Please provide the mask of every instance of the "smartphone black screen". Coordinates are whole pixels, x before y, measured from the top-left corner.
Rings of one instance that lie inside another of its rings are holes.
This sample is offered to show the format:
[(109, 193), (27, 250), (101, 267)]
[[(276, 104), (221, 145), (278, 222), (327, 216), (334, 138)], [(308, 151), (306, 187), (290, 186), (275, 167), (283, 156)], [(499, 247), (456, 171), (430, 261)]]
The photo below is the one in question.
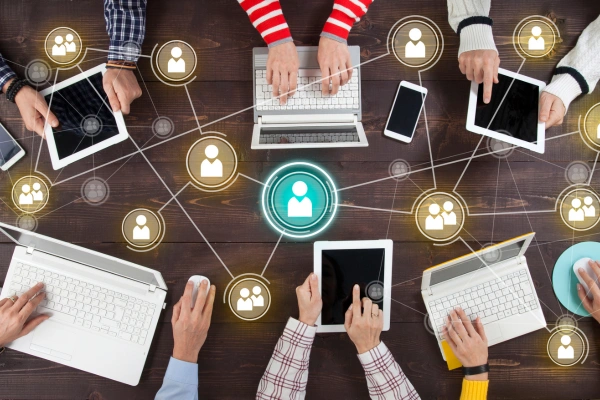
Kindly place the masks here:
[(2, 125), (0, 125), (0, 167), (7, 163), (10, 160), (21, 151), (21, 147)]
[(425, 95), (426, 94), (403, 86), (400, 86), (391, 114), (387, 125), (386, 130), (411, 138), (413, 134), (419, 118), (421, 111)]

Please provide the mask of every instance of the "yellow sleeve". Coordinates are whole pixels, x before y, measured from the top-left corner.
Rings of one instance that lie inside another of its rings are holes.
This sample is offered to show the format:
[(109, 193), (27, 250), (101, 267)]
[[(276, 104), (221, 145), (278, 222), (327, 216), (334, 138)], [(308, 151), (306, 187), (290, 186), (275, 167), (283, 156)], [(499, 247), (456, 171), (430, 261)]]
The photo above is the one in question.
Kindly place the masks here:
[(463, 379), (462, 390), (460, 400), (486, 400), (489, 383), (489, 381), (475, 381)]

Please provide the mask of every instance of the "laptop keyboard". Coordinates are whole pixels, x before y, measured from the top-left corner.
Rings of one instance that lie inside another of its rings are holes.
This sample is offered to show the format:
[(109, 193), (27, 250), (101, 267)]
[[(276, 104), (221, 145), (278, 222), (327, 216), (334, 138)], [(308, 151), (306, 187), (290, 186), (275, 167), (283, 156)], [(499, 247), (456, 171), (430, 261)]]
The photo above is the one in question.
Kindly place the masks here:
[(342, 142), (346, 143), (351, 142), (359, 142), (359, 138), (357, 132), (343, 132), (329, 133), (302, 132), (298, 133), (278, 134), (267, 134), (261, 133), (259, 137), (259, 144), (284, 144), (307, 143), (333, 143)]
[(470, 319), (474, 320), (479, 316), (484, 325), (533, 310), (538, 307), (537, 299), (533, 292), (526, 268), (516, 272), (504, 275), (486, 282), (436, 300), (429, 303), (430, 310), (432, 314), (431, 320), (437, 332), (441, 333), (446, 323), (445, 319), (451, 310), (457, 307), (461, 307)]
[(44, 282), (45, 286), (46, 297), (38, 307), (37, 311), (41, 313), (51, 312), (53, 320), (87, 329), (141, 345), (145, 343), (153, 316), (156, 311), (156, 305), (143, 300), (101, 287), (97, 285), (36, 267), (17, 263), (14, 269), (11, 283), (6, 285), (10, 287), (10, 295), (21, 295), (39, 282)]
[(256, 88), (255, 93), (256, 97), (255, 102), (258, 111), (305, 110), (342, 109), (354, 110), (358, 110), (360, 106), (359, 83), (358, 70), (354, 68), (350, 82), (340, 88), (336, 95), (322, 96), (321, 70), (317, 69), (300, 69), (298, 74), (297, 87), (297, 92), (292, 98), (288, 97), (286, 105), (281, 106), (278, 98), (272, 96), (272, 85), (267, 85), (266, 74), (266, 70), (256, 70)]

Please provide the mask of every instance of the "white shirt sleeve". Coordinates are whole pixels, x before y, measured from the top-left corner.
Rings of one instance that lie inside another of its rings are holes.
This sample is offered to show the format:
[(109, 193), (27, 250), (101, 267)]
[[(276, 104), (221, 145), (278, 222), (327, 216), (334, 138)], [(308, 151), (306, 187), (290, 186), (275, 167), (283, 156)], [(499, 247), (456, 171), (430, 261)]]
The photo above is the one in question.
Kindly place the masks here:
[[(460, 23), (464, 20), (470, 17), (479, 16), (489, 17), (491, 5), (491, 0), (447, 0), (449, 18), (449, 22), (454, 31), (456, 32)], [(493, 50), (497, 52), (492, 32), (492, 27), (485, 24), (473, 24), (462, 29), (460, 35), (460, 44), (458, 57), (465, 51), (479, 50)]]
[[(600, 17), (598, 17), (581, 34), (575, 47), (558, 63), (557, 67), (570, 67), (579, 72), (589, 87), (589, 92), (593, 91), (600, 77)], [(561, 99), (565, 105), (565, 109), (568, 109), (571, 102), (582, 93), (581, 86), (573, 76), (567, 73), (555, 74), (550, 84), (546, 87), (545, 91), (555, 95)]]

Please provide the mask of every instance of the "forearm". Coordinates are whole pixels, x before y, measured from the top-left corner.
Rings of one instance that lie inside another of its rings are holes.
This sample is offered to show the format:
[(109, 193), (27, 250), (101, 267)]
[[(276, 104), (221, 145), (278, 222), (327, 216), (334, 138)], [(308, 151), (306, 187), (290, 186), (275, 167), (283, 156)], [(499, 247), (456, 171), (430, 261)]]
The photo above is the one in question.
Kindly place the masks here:
[(124, 60), (137, 62), (139, 55), (135, 52), (127, 51), (124, 45), (128, 43), (134, 43), (140, 51), (145, 35), (146, 10), (147, 0), (104, 0), (105, 11), (104, 12), (107, 32), (110, 38), (109, 53), (108, 60)]
[(463, 379), (462, 390), (460, 400), (487, 400), (487, 393), (489, 384), (489, 380), (479, 381)]
[(156, 395), (155, 400), (169, 400), (173, 399), (182, 400), (198, 400), (198, 364), (186, 362), (171, 358), (164, 378), (162, 387)]
[(292, 41), (291, 34), (280, 5), (279, 0), (238, 0), (241, 6), (248, 15), (251, 22), (261, 35), (269, 47)]
[(370, 395), (373, 400), (390, 399), (413, 400), (420, 399), (419, 395), (403, 372), (391, 353), (382, 341), (378, 346), (365, 353), (357, 355), (364, 369)]
[(547, 86), (545, 90), (550, 93), (555, 95), (561, 99), (567, 109), (572, 101), (581, 94), (586, 94), (593, 91), (600, 77), (600, 39), (600, 16), (581, 33), (576, 46), (558, 63), (556, 71), (551, 83)]
[[(491, 4), (491, 0), (447, 0), (448, 7), (449, 23), (456, 33), (460, 30), (460, 39), (459, 56), (464, 52), (474, 50), (493, 50), (497, 51), (494, 41), (492, 31), (491, 20), (486, 20), (489, 15)], [(477, 17), (487, 17), (482, 19), (477, 19)], [(469, 26), (461, 27), (467, 23), (467, 21)]]
[(8, 88), (9, 83), (12, 79), (16, 78), (16, 75), (8, 65), (2, 55), (0, 53), (0, 91), (5, 93)]
[(373, 0), (335, 0), (332, 13), (326, 22), (321, 36), (327, 37), (342, 42), (346, 42), (353, 24), (360, 21), (360, 20), (366, 13)]
[(308, 378), (308, 371), (310, 354), (317, 328), (309, 326), (295, 319), (290, 318), (281, 337), (277, 343), (271, 359), (259, 385), (256, 397), (257, 400), (270, 400), (276, 398), (283, 398), (291, 400), (301, 400), (305, 397)]

